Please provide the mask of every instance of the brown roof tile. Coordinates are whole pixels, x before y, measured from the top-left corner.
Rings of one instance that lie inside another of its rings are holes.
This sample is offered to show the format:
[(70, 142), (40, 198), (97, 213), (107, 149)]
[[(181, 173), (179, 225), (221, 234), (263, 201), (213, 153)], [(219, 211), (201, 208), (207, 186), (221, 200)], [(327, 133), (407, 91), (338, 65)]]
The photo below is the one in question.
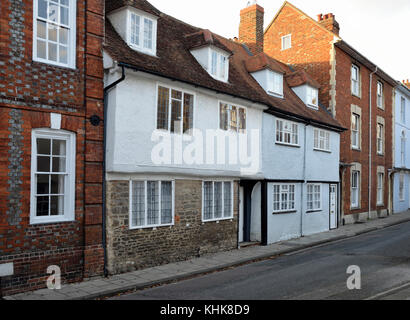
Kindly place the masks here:
[(108, 13), (115, 10), (125, 6), (131, 6), (151, 14), (154, 15), (159, 16), (161, 12), (148, 2), (149, 1), (143, 0), (105, 0), (105, 12)]
[(258, 55), (248, 57), (245, 62), (247, 70), (250, 73), (262, 70), (268, 68), (274, 71), (284, 74), (285, 72), (284, 68), (281, 67), (280, 63), (276, 60), (268, 56), (267, 54), (263, 53), (256, 54)]
[(308, 84), (313, 87), (318, 89), (320, 88), (320, 84), (309, 76), (304, 70), (301, 70), (294, 72), (285, 76), (285, 78), (288, 84), (291, 88), (306, 84)]

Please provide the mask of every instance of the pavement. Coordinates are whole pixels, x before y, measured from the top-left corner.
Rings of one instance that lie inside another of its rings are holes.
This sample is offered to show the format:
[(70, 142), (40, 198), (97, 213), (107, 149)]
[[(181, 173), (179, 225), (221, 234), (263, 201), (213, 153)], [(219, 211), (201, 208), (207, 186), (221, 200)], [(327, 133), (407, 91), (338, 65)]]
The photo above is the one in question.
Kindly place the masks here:
[(207, 255), (189, 260), (112, 276), (106, 278), (100, 277), (79, 283), (62, 285), (60, 290), (44, 289), (3, 297), (6, 300), (89, 300), (114, 296), (159, 285), (192, 278), (196, 276), (223, 270), (253, 262), (287, 254), (341, 240), (404, 223), (410, 221), (410, 210), (384, 218), (340, 227), (339, 229), (265, 246), (253, 246), (230, 251)]

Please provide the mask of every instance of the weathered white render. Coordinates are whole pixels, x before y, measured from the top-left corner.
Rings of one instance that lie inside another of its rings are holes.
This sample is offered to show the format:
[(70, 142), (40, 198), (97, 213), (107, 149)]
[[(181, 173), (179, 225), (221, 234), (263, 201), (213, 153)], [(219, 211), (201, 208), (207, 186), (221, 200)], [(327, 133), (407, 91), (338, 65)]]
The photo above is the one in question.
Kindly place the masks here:
[(394, 153), (393, 194), (393, 212), (395, 213), (405, 211), (410, 208), (410, 90), (403, 85), (399, 85), (395, 90), (395, 112), (394, 117), (395, 121), (394, 132)]

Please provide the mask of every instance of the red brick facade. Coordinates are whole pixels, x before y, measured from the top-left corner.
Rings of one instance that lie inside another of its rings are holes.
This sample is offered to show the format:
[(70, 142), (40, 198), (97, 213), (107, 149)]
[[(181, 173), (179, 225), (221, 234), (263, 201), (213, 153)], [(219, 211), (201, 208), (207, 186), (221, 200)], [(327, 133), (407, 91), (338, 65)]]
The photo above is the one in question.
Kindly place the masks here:
[(264, 24), (264, 9), (256, 4), (243, 9), (240, 13), (239, 40), (241, 42), (247, 45), (250, 50), (253, 54), (257, 54), (263, 52), (264, 40), (263, 30)]
[[(351, 211), (351, 170), (349, 166), (341, 170), (342, 180), (342, 214), (345, 216), (357, 213), (366, 213), (369, 209), (369, 116), (369, 89), (370, 73), (375, 70), (369, 70), (369, 63), (365, 66), (356, 58), (333, 44), (340, 39), (338, 36), (339, 26), (332, 14), (318, 16), (318, 21), (313, 20), (298, 9), (286, 2), (276, 16), (265, 32), (264, 41), (264, 49), (267, 54), (281, 61), (290, 65), (297, 70), (303, 69), (321, 84), (319, 99), (323, 105), (331, 111), (342, 125), (349, 130), (341, 134), (341, 162), (348, 164), (358, 163), (361, 165), (360, 202), (359, 209)], [(375, 73), (372, 84), (372, 144), (371, 211), (375, 214), (388, 209), (389, 199), (389, 188), (388, 169), (392, 169), (392, 119), (393, 87)], [(352, 150), (351, 143), (351, 116), (352, 105), (360, 107), (362, 112), (361, 123), (361, 151)], [(351, 70), (352, 64), (356, 64), (360, 68), (361, 78), (361, 98), (355, 97), (351, 92)], [(377, 116), (384, 118), (385, 150), (383, 155), (377, 155), (376, 148)], [(384, 204), (379, 206), (376, 205), (377, 187), (377, 171), (378, 166), (384, 167)], [(376, 106), (376, 88), (378, 79), (384, 84), (384, 111)], [(292, 45), (290, 49), (282, 50), (281, 43), (281, 37), (291, 33)]]
[[(101, 274), (103, 270), (102, 221), (102, 173), (103, 125), (101, 121), (97, 127), (91, 124), (89, 119), (93, 114), (103, 118), (103, 104), (102, 43), (104, 32), (104, 0), (77, 1), (76, 36), (76, 69), (69, 69), (33, 61), (33, 0), (5, 0), (0, 2), (0, 222), (0, 264), (14, 262), (14, 275), (2, 278), (0, 287), (2, 295), (45, 287), (47, 276), (47, 266), (58, 265), (61, 269), (63, 283), (79, 281), (83, 278)], [(31, 147), (32, 128), (50, 128), (50, 112), (62, 114), (61, 129), (75, 133), (76, 137), (75, 216), (75, 222), (30, 225)]]

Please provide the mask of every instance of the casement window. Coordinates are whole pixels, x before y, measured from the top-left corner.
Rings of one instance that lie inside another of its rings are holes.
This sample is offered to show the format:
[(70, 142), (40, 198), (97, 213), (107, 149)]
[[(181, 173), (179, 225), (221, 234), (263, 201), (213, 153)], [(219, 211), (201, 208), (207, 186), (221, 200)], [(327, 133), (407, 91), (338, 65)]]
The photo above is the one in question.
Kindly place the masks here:
[(220, 111), (219, 115), (220, 125), (220, 129), (223, 130), (237, 132), (243, 132), (246, 128), (246, 110), (245, 108), (221, 102), (220, 105)]
[(180, 134), (184, 133), (193, 128), (194, 106), (194, 95), (178, 90), (162, 86), (158, 86), (157, 116), (157, 129), (162, 130), (166, 130), (172, 133)]
[(384, 127), (382, 124), (378, 123), (377, 126), (377, 154), (382, 155), (383, 153), (383, 149), (384, 131)]
[(228, 75), (228, 66), (229, 61), (227, 56), (218, 52), (214, 50), (211, 50), (211, 67), (210, 74), (215, 78), (222, 81), (227, 81)]
[(233, 218), (233, 181), (203, 181), (203, 212), (202, 219), (204, 222), (209, 221), (215, 221)]
[(308, 184), (307, 187), (307, 210), (310, 211), (316, 211), (321, 210), (322, 205), (321, 202), (321, 185), (319, 184)]
[(360, 69), (356, 65), (352, 65), (351, 72), (351, 90), (353, 95), (360, 96)]
[(130, 209), (130, 229), (145, 228), (150, 228), (164, 226), (169, 226), (174, 224), (174, 181), (139, 181), (130, 181), (129, 187)]
[(273, 184), (273, 213), (277, 213), (295, 211), (295, 188), (296, 188), (294, 184)]
[(377, 175), (377, 205), (383, 205), (384, 201), (384, 174), (380, 172)]
[(314, 148), (315, 150), (326, 151), (330, 151), (330, 133), (327, 131), (315, 128), (314, 131)]
[(405, 155), (406, 149), (406, 139), (405, 132), (403, 129), (401, 136), (401, 166), (404, 167), (405, 167), (406, 159)]
[(292, 46), (291, 38), (291, 34), (284, 36), (281, 38), (282, 47), (282, 50), (290, 49)]
[(297, 146), (299, 142), (298, 141), (298, 125), (295, 123), (289, 121), (283, 120), (278, 120), (280, 119), (276, 120), (276, 143), (284, 144), (293, 145)]
[(401, 114), (400, 118), (402, 123), (405, 124), (406, 120), (406, 115), (405, 111), (406, 103), (404, 98), (402, 96), (401, 99), (401, 103), (400, 116)]
[(73, 221), (75, 218), (75, 173), (76, 147), (75, 134), (59, 130), (39, 129), (32, 130), (32, 148), (31, 179), (31, 207), (30, 222), (31, 224)]
[(400, 201), (404, 201), (405, 200), (404, 191), (404, 174), (400, 174), (399, 179), (399, 199)]
[(33, 3), (33, 60), (46, 63), (64, 67), (75, 68), (76, 44), (76, 10), (77, 0), (34, 0)]
[(307, 105), (315, 109), (318, 109), (318, 89), (314, 88), (310, 86), (307, 86), (306, 91), (307, 89)]
[(279, 73), (271, 71), (268, 71), (267, 75), (268, 79), (268, 93), (275, 96), (282, 97), (283, 97), (283, 75)]
[(381, 82), (377, 82), (377, 105), (379, 108), (383, 108), (384, 106), (384, 91), (383, 84)]
[(360, 191), (360, 171), (356, 171), (354, 170), (352, 171), (351, 184), (351, 207), (353, 208), (357, 208), (359, 207)]
[(356, 114), (352, 114), (352, 119), (351, 138), (352, 148), (355, 149), (360, 149), (360, 116)]
[(135, 49), (142, 52), (154, 55), (156, 54), (156, 45), (157, 25), (157, 21), (148, 17), (143, 16), (130, 11), (130, 22), (129, 43), (130, 46)]

